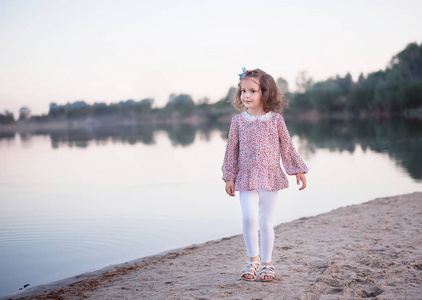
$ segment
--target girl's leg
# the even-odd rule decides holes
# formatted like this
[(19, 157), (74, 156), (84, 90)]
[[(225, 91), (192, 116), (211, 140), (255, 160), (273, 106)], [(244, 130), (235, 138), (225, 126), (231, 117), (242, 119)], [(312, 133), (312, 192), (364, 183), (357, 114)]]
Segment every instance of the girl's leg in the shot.
[(258, 191), (240, 191), (240, 201), (242, 212), (242, 216), (243, 234), (247, 250), (247, 254), (251, 259), (258, 257), (259, 253), (258, 227), (259, 203), (259, 195)]
[(271, 263), (272, 259), (272, 255), (274, 243), (274, 230), (273, 226), (276, 205), (278, 198), (278, 191), (271, 192), (271, 191), (259, 189), (258, 192), (260, 197), (259, 206), (259, 223), (261, 238), (262, 264)]

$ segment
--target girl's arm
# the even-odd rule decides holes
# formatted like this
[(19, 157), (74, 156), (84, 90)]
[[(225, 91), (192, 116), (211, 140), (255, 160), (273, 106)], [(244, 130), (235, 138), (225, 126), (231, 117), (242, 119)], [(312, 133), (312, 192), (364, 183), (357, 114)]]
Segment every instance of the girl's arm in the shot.
[[(234, 182), (236, 178), (238, 171), (239, 147), (239, 130), (237, 122), (234, 116), (230, 127), (226, 149), (224, 160), (222, 168), (223, 175), (223, 179), (226, 183), (230, 181)], [(234, 194), (234, 187), (233, 192)]]
[(297, 175), (298, 180), (303, 182), (302, 190), (306, 187), (306, 177), (303, 175), (308, 172), (308, 168), (299, 155), (295, 149), (286, 125), (282, 116), (280, 114), (280, 120), (278, 130), (279, 137), (280, 141), (281, 157), (284, 169), (288, 175)]

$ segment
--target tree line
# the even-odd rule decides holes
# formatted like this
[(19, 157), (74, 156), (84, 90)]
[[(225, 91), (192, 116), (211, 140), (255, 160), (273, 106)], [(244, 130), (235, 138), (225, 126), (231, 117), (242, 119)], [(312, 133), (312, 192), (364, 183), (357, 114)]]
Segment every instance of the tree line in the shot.
[[(287, 96), (289, 100), (289, 107), (285, 113), (297, 114), (312, 110), (320, 112), (326, 115), (343, 114), (350, 116), (362, 116), (374, 114), (395, 115), (409, 114), (416, 110), (420, 115), (422, 108), (422, 44), (410, 43), (400, 52), (393, 56), (385, 70), (381, 70), (364, 75), (361, 73), (357, 81), (353, 81), (352, 77), (349, 72), (343, 77), (338, 75), (323, 81), (314, 82), (312, 78), (305, 72), (301, 72), (296, 79), (297, 90), (294, 94), (289, 92), (287, 81), (280, 77), (277, 81), (278, 86)], [(196, 115), (207, 121), (213, 122), (218, 120), (221, 116), (230, 115), (236, 112), (228, 102), (235, 93), (236, 87), (231, 87), (225, 97), (214, 103), (210, 103), (206, 97), (195, 102), (189, 94), (171, 94), (165, 107), (159, 108), (153, 108), (154, 99), (149, 98), (138, 101), (130, 100), (110, 104), (102, 103), (87, 104), (84, 100), (60, 105), (51, 102), (48, 114), (37, 116), (31, 115), (29, 107), (22, 107), (19, 112), (18, 120), (22, 121), (45, 122), (49, 121), (83, 119), (90, 117), (112, 116), (137, 118), (147, 121), (152, 118), (161, 119), (172, 117), (185, 117)], [(13, 113), (7, 111), (0, 115), (0, 124), (6, 124), (16, 122)]]
[(290, 104), (289, 111), (298, 112), (309, 110), (314, 110), (328, 114), (341, 112), (353, 115), (364, 115), (372, 113), (381, 113), (387, 115), (396, 115), (409, 113), (413, 110), (422, 109), (422, 44), (410, 43), (398, 54), (394, 55), (385, 69), (370, 73), (365, 76), (361, 73), (357, 81), (353, 81), (350, 72), (343, 77), (338, 76), (314, 83), (311, 77), (306, 72), (300, 73), (297, 79), (298, 92), (290, 95)]
[[(22, 107), (19, 112), (19, 121), (28, 122), (44, 122), (53, 121), (80, 120), (90, 118), (98, 118), (111, 116), (117, 118), (129, 118), (136, 119), (147, 122), (152, 119), (183, 118), (194, 115), (198, 115), (210, 122), (216, 121), (221, 116), (233, 114), (235, 111), (229, 102), (236, 88), (230, 88), (226, 96), (215, 103), (210, 104), (207, 98), (201, 99), (195, 103), (191, 95), (185, 94), (170, 94), (167, 105), (161, 108), (153, 108), (154, 99), (149, 98), (138, 101), (133, 100), (121, 101), (117, 103), (106, 104), (105, 102), (99, 103), (89, 104), (84, 101), (78, 101), (61, 105), (54, 103), (50, 103), (48, 114), (38, 116), (32, 115), (27, 107)], [(0, 123), (6, 124), (15, 122), (13, 114), (7, 110), (5, 114), (0, 114)]]

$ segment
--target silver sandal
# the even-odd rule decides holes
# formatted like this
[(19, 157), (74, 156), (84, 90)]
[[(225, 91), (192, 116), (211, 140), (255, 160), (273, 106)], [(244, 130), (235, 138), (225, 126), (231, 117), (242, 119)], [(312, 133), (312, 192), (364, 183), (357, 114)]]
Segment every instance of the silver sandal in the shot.
[[(266, 282), (273, 281), (275, 277), (275, 270), (273, 266), (271, 265), (262, 265), (260, 266), (259, 275), (259, 281)], [(265, 276), (270, 277), (272, 277), (269, 279), (260, 279)]]
[[(241, 275), (241, 279), (243, 280), (250, 281), (254, 281), (256, 278), (256, 276), (260, 266), (260, 261), (251, 261), (249, 262), (248, 262)], [(243, 276), (247, 274), (252, 276), (252, 278), (247, 278)]]

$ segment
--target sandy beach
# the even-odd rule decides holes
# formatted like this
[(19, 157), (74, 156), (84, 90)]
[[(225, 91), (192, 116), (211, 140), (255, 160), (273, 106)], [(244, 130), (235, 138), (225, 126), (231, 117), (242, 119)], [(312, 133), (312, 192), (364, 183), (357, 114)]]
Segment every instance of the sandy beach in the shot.
[(340, 208), (324, 214), (281, 224), (276, 227), (276, 238), (273, 259), (277, 277), (273, 282), (266, 283), (241, 281), (238, 277), (247, 260), (243, 237), (239, 235), (159, 255), (144, 258), (43, 286), (34, 287), (1, 299), (221, 299), (405, 299), (422, 299), (422, 192), (398, 196), (376, 199), (363, 204)]

